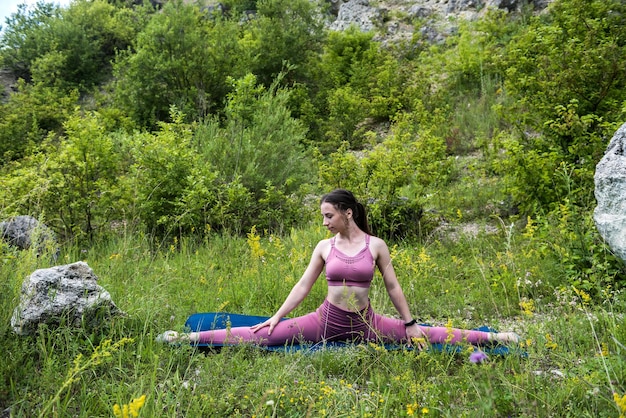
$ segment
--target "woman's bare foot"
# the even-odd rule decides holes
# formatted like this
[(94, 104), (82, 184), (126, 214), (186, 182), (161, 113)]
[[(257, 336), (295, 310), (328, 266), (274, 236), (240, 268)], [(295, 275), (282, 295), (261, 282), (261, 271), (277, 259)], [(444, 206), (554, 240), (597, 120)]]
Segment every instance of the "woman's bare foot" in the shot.
[(169, 330), (160, 334), (156, 337), (156, 341), (162, 343), (172, 343), (179, 342), (179, 333), (175, 331)]
[(499, 332), (491, 335), (495, 335), (494, 336), (493, 340), (506, 344), (511, 343), (518, 343), (521, 341), (521, 337), (517, 334), (514, 332)]

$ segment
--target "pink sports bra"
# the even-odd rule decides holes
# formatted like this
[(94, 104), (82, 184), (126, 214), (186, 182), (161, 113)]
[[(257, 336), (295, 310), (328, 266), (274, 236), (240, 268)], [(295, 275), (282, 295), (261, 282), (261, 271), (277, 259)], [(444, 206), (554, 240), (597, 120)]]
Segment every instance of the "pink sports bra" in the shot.
[(329, 286), (353, 286), (365, 288), (369, 288), (375, 272), (375, 263), (372, 255), (369, 249), (370, 236), (366, 234), (366, 245), (360, 252), (353, 256), (347, 256), (335, 247), (335, 237), (330, 239), (331, 249), (326, 261), (326, 276)]

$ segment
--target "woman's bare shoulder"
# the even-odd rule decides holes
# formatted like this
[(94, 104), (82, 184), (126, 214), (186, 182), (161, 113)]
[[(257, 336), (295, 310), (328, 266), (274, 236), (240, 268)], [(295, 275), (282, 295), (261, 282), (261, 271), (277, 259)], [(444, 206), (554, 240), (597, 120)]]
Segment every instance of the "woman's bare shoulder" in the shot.
[(383, 239), (373, 236), (371, 236), (370, 241), (370, 250), (376, 259), (381, 255), (388, 255), (389, 251), (388, 247), (386, 243)]
[(326, 255), (330, 251), (331, 241), (330, 239), (323, 239), (318, 242), (315, 248), (314, 253), (315, 253), (321, 256), (325, 259)]
[(371, 236), (370, 239), (370, 247), (377, 248), (382, 248), (387, 249), (388, 247), (386, 243), (383, 239), (380, 238), (375, 236)]

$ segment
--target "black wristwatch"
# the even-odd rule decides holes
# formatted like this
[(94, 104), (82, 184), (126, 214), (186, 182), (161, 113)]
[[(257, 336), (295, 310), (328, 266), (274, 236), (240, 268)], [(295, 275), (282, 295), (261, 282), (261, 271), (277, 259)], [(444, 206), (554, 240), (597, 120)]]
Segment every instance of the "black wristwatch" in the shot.
[(405, 328), (406, 327), (409, 327), (416, 324), (417, 322), (417, 320), (416, 319), (412, 319), (410, 322), (404, 323)]

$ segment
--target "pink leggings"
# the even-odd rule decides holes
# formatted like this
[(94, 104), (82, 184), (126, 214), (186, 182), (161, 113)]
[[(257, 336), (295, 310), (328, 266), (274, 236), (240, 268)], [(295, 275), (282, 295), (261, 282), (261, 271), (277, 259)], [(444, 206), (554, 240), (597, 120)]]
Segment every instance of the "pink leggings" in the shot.
[[(403, 320), (386, 317), (375, 313), (370, 305), (361, 311), (355, 312), (346, 311), (326, 301), (315, 311), (306, 315), (281, 321), (275, 327), (271, 335), (267, 335), (268, 328), (263, 328), (255, 333), (248, 327), (239, 327), (199, 332), (199, 343), (220, 345), (225, 344), (251, 343), (270, 346), (304, 343), (315, 343), (323, 341), (343, 341), (347, 342), (370, 341), (377, 341), (383, 343), (395, 343), (406, 342), (407, 338)], [(448, 343), (453, 344), (463, 341), (473, 344), (477, 344), (488, 341), (489, 333), (475, 330), (462, 330), (453, 328), (420, 326), (430, 343)]]

